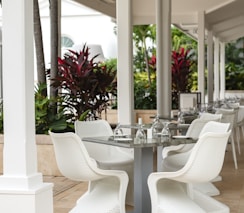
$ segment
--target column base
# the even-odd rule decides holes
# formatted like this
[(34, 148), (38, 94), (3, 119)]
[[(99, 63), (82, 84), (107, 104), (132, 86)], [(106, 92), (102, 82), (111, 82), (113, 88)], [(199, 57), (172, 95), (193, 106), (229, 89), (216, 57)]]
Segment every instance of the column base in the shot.
[(0, 187), (0, 212), (17, 213), (15, 212), (34, 213), (53, 213), (53, 184), (51, 183), (43, 183), (38, 185), (38, 187), (30, 189), (16, 189), (10, 188), (12, 189), (5, 189), (7, 188), (1, 189)]

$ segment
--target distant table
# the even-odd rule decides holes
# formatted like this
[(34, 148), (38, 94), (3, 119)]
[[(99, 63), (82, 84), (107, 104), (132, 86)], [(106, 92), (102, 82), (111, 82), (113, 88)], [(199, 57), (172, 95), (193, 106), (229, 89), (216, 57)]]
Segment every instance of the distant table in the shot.
[[(82, 138), (82, 141), (90, 142), (109, 145), (127, 148), (134, 148), (134, 206), (133, 213), (151, 213), (151, 203), (150, 196), (147, 184), (147, 179), (149, 174), (153, 172), (153, 147), (161, 147), (173, 145), (178, 145), (184, 143), (192, 143), (196, 142), (196, 139), (190, 139), (192, 138), (184, 139), (171, 139), (166, 142), (162, 142), (158, 139), (147, 139), (145, 143), (141, 144), (134, 144), (134, 138), (129, 136), (121, 137), (121, 139), (114, 140), (113, 136), (103, 136), (99, 137), (86, 137)], [(158, 155), (162, 156), (162, 154), (158, 152)]]
[[(159, 116), (157, 117), (161, 120), (174, 121), (178, 120), (177, 119), (177, 117), (167, 117), (163, 116)], [(156, 115), (154, 116), (150, 116), (151, 119), (154, 119), (158, 116)]]

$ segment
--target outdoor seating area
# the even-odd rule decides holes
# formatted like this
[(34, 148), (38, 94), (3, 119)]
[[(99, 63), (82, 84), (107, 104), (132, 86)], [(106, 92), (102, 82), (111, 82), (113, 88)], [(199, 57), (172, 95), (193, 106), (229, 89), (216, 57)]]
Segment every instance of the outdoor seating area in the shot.
[[(5, 0), (1, 1), (0, 20), (0, 120), (0, 213), (157, 213), (161, 212), (174, 213), (244, 213), (244, 94), (244, 29), (244, 0), (153, 0), (60, 0)], [(116, 109), (117, 120), (113, 122), (107, 120), (107, 110)], [(145, 116), (146, 120), (135, 110), (155, 110), (152, 116)], [(44, 138), (39, 143), (36, 137), (41, 135), (48, 137), (48, 143)], [(233, 92), (233, 97), (226, 97), (227, 90)], [(236, 96), (233, 91), (239, 91), (243, 100)], [(13, 64), (18, 64), (18, 69), (13, 68)]]
[[(98, 171), (103, 171), (97, 179), (102, 179), (101, 175), (108, 172), (119, 170), (127, 171), (130, 184), (127, 189), (127, 199), (119, 202), (117, 206), (109, 206), (110, 209), (118, 208), (124, 205), (136, 212), (156, 212), (163, 209), (169, 209), (173, 212), (181, 211), (183, 208), (185, 212), (195, 209), (198, 212), (230, 212), (230, 206), (215, 198), (222, 195), (221, 187), (219, 188), (214, 185), (220, 182), (224, 185), (224, 178), (220, 173), (223, 165), (226, 161), (226, 152), (231, 153), (234, 161), (233, 171), (238, 170), (237, 163), (237, 157), (235, 147), (237, 137), (231, 132), (235, 132), (234, 127), (234, 117), (238, 112), (237, 108), (229, 110), (234, 114), (230, 120), (224, 112), (228, 110), (225, 107), (217, 109), (214, 113), (200, 111), (199, 118), (193, 120), (189, 125), (186, 135), (178, 135), (182, 133), (178, 131), (173, 132), (169, 124), (171, 123), (175, 124), (176, 121), (160, 119), (157, 115), (153, 125), (143, 124), (140, 118), (136, 124), (128, 125), (119, 124), (114, 131), (105, 120), (76, 122), (75, 127), (75, 131), (78, 135), (74, 134), (77, 138), (77, 144), (80, 143), (87, 155), (96, 160), (96, 164)], [(89, 205), (89, 193), (81, 196), (73, 207), (71, 212), (77, 209), (86, 209), (93, 208)], [(76, 169), (68, 169), (68, 174), (61, 172), (66, 177), (72, 180), (89, 181), (88, 193), (90, 190), (90, 185), (94, 180), (94, 176), (90, 181), (87, 175), (83, 178), (73, 178), (74, 171), (81, 173)], [(57, 156), (58, 167), (62, 170), (62, 163), (67, 164), (60, 154), (67, 154), (73, 157), (71, 151), (67, 146), (61, 152), (55, 148), (55, 153)], [(67, 133), (60, 133), (58, 137), (64, 142)], [(132, 130), (133, 137), (129, 134), (124, 134), (125, 129)], [(55, 146), (62, 143), (55, 142), (55, 134), (51, 134)], [(184, 201), (179, 209), (172, 208), (183, 201)], [(99, 199), (99, 189), (98, 196), (91, 195), (94, 199)], [(158, 129), (160, 120), (162, 120), (161, 130)], [(243, 136), (239, 133), (239, 144)], [(119, 153), (125, 153), (122, 159)], [(131, 198), (134, 193), (134, 198), (131, 203)], [(123, 209), (117, 211), (124, 213)], [(96, 147), (101, 147), (99, 152)], [(160, 155), (162, 155), (162, 161), (160, 161)], [(140, 130), (143, 134), (139, 136)], [(94, 129), (97, 130), (94, 136)], [(227, 145), (230, 137), (230, 144)], [(165, 200), (168, 204), (165, 207)], [(105, 184), (108, 187), (113, 186)], [(114, 163), (111, 159), (115, 159)], [(160, 199), (156, 198), (160, 195)], [(69, 176), (70, 171), (72, 175)]]
[[(235, 170), (233, 167), (233, 162), (231, 149), (231, 145), (228, 143), (223, 166), (220, 175), (222, 177), (222, 181), (212, 183), (220, 190), (220, 195), (214, 197), (215, 199), (220, 201), (225, 204), (230, 208), (230, 213), (239, 213), (244, 212), (244, 202), (243, 198), (244, 188), (244, 157), (237, 155), (239, 169)], [(54, 213), (66, 213), (70, 211), (75, 205), (77, 200), (82, 194), (86, 192), (88, 185), (86, 182), (80, 182), (72, 181), (62, 176), (44, 176), (45, 182), (50, 182), (54, 183)], [(133, 208), (130, 206), (126, 206), (127, 210), (131, 210)], [(244, 146), (241, 146), (242, 154), (244, 151)], [(241, 136), (241, 145), (244, 141)], [(155, 158), (156, 161), (156, 155)]]

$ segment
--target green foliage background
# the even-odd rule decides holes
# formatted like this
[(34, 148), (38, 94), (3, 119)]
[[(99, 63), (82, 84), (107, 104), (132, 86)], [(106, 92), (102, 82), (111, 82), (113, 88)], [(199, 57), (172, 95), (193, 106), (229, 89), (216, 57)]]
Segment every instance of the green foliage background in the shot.
[[(134, 95), (135, 109), (156, 109), (156, 68), (147, 65), (155, 54), (156, 56), (156, 46), (155, 42), (156, 38), (156, 30), (155, 25), (143, 25), (141, 26), (134, 26), (133, 36), (135, 49), (134, 62)], [(244, 37), (236, 41), (226, 44), (226, 62), (225, 72), (226, 80), (226, 90), (244, 90)], [(172, 51), (179, 51), (181, 47), (189, 51), (191, 63), (190, 72), (187, 86), (185, 90), (194, 92), (197, 91), (198, 76), (197, 69), (197, 50), (198, 46), (197, 41), (188, 36), (173, 25), (171, 29), (172, 35)], [(174, 95), (178, 95), (172, 93), (172, 109), (177, 108), (177, 101)], [(205, 72), (205, 86), (207, 86), (207, 69)]]

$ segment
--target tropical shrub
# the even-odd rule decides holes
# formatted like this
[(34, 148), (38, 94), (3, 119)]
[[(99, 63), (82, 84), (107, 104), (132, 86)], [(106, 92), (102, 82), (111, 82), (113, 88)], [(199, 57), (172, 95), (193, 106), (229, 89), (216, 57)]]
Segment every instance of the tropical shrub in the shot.
[(156, 76), (155, 71), (152, 75), (151, 73), (151, 85), (149, 85), (149, 84), (146, 72), (136, 72), (138, 73), (134, 73), (134, 103), (135, 109), (156, 109)]
[[(235, 64), (234, 62), (228, 62), (230, 63), (226, 64), (225, 68), (226, 74), (225, 72), (226, 88), (228, 90), (243, 90), (244, 88), (244, 69), (242, 65)], [(237, 80), (238, 78), (238, 82)]]
[[(59, 102), (56, 100), (51, 100), (41, 92), (47, 88), (46, 84), (40, 84), (35, 87), (35, 120), (36, 134), (48, 134), (49, 129), (50, 130), (56, 132), (74, 131), (73, 130), (74, 128), (72, 123), (68, 121), (70, 121), (69, 115), (65, 114), (61, 107), (58, 107), (58, 109), (57, 113), (53, 113), (53, 107), (54, 107), (53, 103)], [(55, 109), (56, 111), (56, 106)]]
[(191, 92), (192, 85), (191, 72), (191, 67), (193, 63), (191, 59), (191, 55), (189, 54), (189, 50), (185, 50), (184, 48), (181, 48), (177, 51), (172, 51), (172, 69), (171, 67), (172, 75), (172, 108), (178, 108), (178, 102), (179, 92)]
[(173, 91), (184, 92), (190, 92), (191, 88), (191, 83), (190, 78), (192, 61), (189, 54), (189, 50), (185, 50), (184, 48), (180, 48), (179, 51), (172, 51), (172, 89)]
[(51, 86), (55, 87), (58, 91), (60, 98), (60, 105), (63, 107), (65, 114), (69, 114), (73, 116), (73, 119), (78, 119), (86, 113), (86, 117), (83, 119), (97, 119), (100, 115), (103, 110), (107, 107), (109, 99), (110, 94), (114, 94), (116, 90), (117, 85), (115, 80), (116, 74), (112, 69), (101, 63), (95, 63), (94, 60), (98, 55), (96, 55), (90, 59), (89, 56), (89, 49), (85, 44), (83, 48), (80, 52), (77, 52), (70, 50), (65, 54), (63, 59), (58, 57), (58, 74), (56, 78), (52, 79), (53, 82)]
[[(194, 65), (194, 61), (191, 59), (192, 55), (191, 55), (189, 50), (185, 50), (183, 47), (178, 50), (172, 51), (172, 67), (171, 72), (172, 70), (172, 108), (177, 110), (178, 106), (178, 100), (179, 92), (190, 92), (192, 87), (192, 66)], [(153, 55), (149, 60), (149, 66), (151, 74), (150, 73), (151, 84), (148, 80), (146, 72), (134, 72), (134, 85), (135, 109), (156, 109), (156, 56)]]

